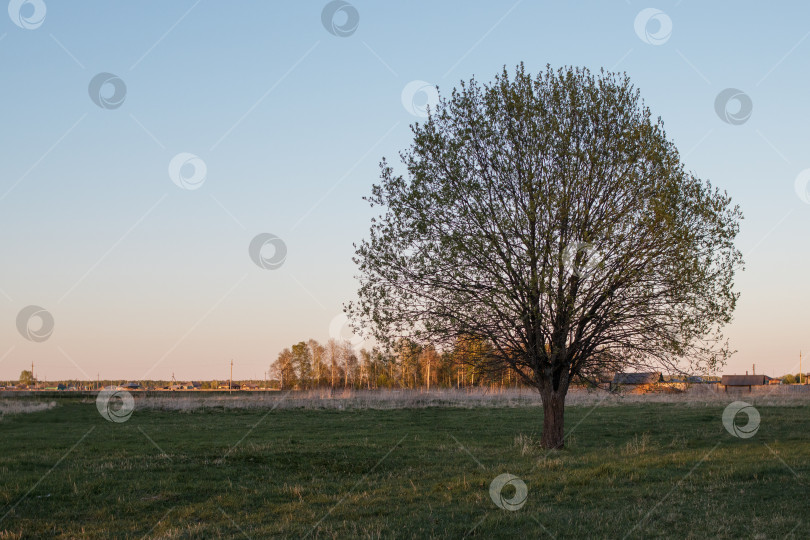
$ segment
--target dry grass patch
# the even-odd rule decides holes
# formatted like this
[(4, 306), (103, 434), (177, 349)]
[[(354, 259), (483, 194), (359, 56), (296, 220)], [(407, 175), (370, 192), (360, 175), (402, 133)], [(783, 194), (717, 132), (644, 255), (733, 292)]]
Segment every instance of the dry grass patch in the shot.
[[(530, 389), (476, 387), (464, 389), (400, 389), (394, 390), (318, 389), (277, 392), (236, 392), (232, 395), (206, 392), (186, 392), (150, 394), (134, 393), (137, 409), (188, 412), (203, 410), (265, 410), (269, 409), (352, 410), (374, 410), (419, 409), (435, 407), (447, 407), (468, 409), (491, 408), (542, 407), (541, 395)], [(724, 405), (736, 400), (746, 401), (756, 406), (796, 406), (810, 404), (810, 391), (804, 392), (789, 388), (765, 387), (751, 392), (731, 391), (727, 393), (707, 385), (696, 385), (683, 392), (634, 394), (611, 393), (604, 390), (575, 388), (570, 390), (566, 399), (566, 407), (605, 407), (638, 404), (680, 404), (692, 407), (702, 407)], [(567, 446), (574, 442), (566, 439)]]
[(22, 400), (0, 400), (0, 420), (5, 415), (22, 414), (40, 412), (54, 408), (56, 405), (56, 401), (45, 402)]
[(654, 449), (650, 442), (650, 434), (645, 432), (639, 437), (636, 433), (633, 438), (627, 442), (622, 452), (623, 455), (630, 456), (639, 455)]

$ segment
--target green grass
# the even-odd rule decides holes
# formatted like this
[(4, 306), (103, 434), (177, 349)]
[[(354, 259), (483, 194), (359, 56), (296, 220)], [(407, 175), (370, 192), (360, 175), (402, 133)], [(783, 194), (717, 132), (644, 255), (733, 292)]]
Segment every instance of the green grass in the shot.
[[(757, 436), (743, 441), (728, 434), (720, 423), (723, 407), (658, 404), (567, 408), (565, 425), (571, 434), (568, 449), (548, 453), (538, 447), (542, 414), (539, 408), (344, 410), (201, 410), (189, 413), (136, 410), (129, 421), (117, 425), (100, 418), (94, 403), (62, 398), (52, 410), (3, 417), (0, 425), (0, 538), (239, 538), (295, 537), (332, 538), (460, 538), (586, 537), (799, 538), (806, 534), (810, 421), (808, 406), (758, 407), (763, 421)], [(529, 489), (526, 503), (518, 512), (499, 509), (488, 496), (491, 479), (505, 471), (521, 478)]]

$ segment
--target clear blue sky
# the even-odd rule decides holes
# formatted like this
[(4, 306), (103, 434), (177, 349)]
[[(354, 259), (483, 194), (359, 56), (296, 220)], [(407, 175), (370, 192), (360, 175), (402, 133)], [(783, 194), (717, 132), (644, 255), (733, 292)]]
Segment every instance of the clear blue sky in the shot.
[[(634, 20), (649, 4), (636, 1), (594, 2), (352, 2), (360, 21), (345, 38), (331, 34), (321, 22), (325, 1), (253, 2), (176, 1), (170, 2), (44, 2), (25, 5), (15, 21), (0, 10), (0, 84), (2, 169), (0, 175), (0, 378), (15, 378), (33, 359), (38, 376), (132, 378), (226, 378), (231, 357), (236, 378), (260, 377), (281, 348), (305, 338), (328, 339), (330, 323), (355, 290), (352, 244), (366, 235), (371, 213), (362, 198), (377, 179), (380, 157), (392, 158), (409, 143), (409, 124), (417, 119), (403, 105), (401, 91), (412, 81), (421, 79), (447, 92), (462, 79), (488, 80), (503, 68), (524, 61), (530, 71), (567, 64), (627, 71), (680, 149), (689, 169), (729, 192), (746, 213), (739, 242), (748, 267), (736, 280), (742, 295), (733, 325), (726, 332), (738, 352), (725, 372), (752, 369), (774, 375), (796, 370), (800, 346), (810, 353), (808, 251), (810, 208), (795, 191), (796, 175), (810, 167), (808, 4), (794, 3), (663, 1), (638, 35)], [(251, 239), (264, 232), (283, 238), (289, 253), (278, 270), (260, 269), (247, 254)], [(17, 314), (27, 305), (40, 305), (54, 316), (54, 333), (42, 343), (23, 339), (16, 327)], [(169, 162), (183, 151), (197, 156), (206, 164), (206, 179), (196, 190), (182, 189), (169, 178)], [(753, 108), (749, 120), (737, 125), (724, 122), (715, 111), (715, 98), (725, 88), (737, 88), (750, 97)], [(88, 84), (99, 73), (114, 73), (126, 86), (123, 104), (102, 109), (89, 97)], [(334, 15), (337, 28), (353, 24), (351, 6)]]

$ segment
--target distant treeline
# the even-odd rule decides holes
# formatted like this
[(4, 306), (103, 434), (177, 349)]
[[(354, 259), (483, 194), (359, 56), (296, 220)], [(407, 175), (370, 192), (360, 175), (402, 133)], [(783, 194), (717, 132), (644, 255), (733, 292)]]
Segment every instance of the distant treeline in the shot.
[[(499, 370), (476, 368), (476, 360), (487, 355), (490, 347), (486, 342), (472, 338), (458, 340), (450, 350), (440, 352), (433, 346), (423, 346), (404, 339), (391, 350), (356, 348), (349, 342), (332, 339), (323, 344), (313, 339), (299, 342), (280, 352), (277, 358), (270, 366), (269, 379), (232, 380), (236, 388), (247, 386), (280, 390), (323, 388), (389, 389), (402, 388), (440, 388), (482, 386), (523, 386), (514, 373), (505, 367)], [(21, 385), (35, 387), (63, 384), (68, 388), (92, 390), (136, 381), (146, 389), (170, 389), (187, 381), (109, 379), (89, 381), (74, 380), (37, 381), (29, 371), (24, 371), (19, 381), (7, 381), (4, 386)], [(229, 379), (198, 381), (196, 388), (205, 389), (229, 388)]]
[[(440, 351), (433, 345), (424, 346), (408, 340), (401, 340), (398, 345), (389, 350), (356, 348), (350, 342), (329, 339), (324, 345), (313, 339), (301, 341), (281, 351), (275, 361), (270, 364), (269, 378), (262, 379), (206, 380), (195, 381), (194, 388), (205, 389), (239, 388), (282, 390), (324, 388), (388, 389), (405, 388), (441, 388), (483, 386), (526, 386), (525, 382), (505, 366), (501, 369), (493, 368), (492, 364), (478, 361), (488, 356), (492, 346), (485, 341), (473, 338), (457, 339), (452, 349)], [(91, 381), (74, 379), (43, 381), (36, 380), (30, 371), (23, 371), (18, 381), (0, 381), (0, 388), (41, 387), (62, 384), (67, 388), (89, 390), (138, 382), (145, 389), (170, 389), (186, 384), (175, 380), (146, 380), (108, 379)], [(577, 378), (572, 384), (591, 386), (597, 378), (612, 377), (612, 372), (599, 377)], [(799, 384), (800, 374), (780, 376), (783, 384)], [(807, 383), (810, 377), (801, 374), (801, 383)], [(719, 381), (719, 377), (704, 377), (705, 381)], [(668, 381), (679, 377), (665, 375), (663, 380)]]
[[(32, 380), (21, 376), (20, 380), (12, 380), (0, 381), (0, 389), (13, 387), (20, 388), (30, 387), (40, 389), (62, 385), (68, 388), (79, 390), (95, 390), (103, 388), (120, 386), (135, 381), (145, 389), (159, 389), (168, 388), (179, 383), (175, 381), (165, 380), (109, 379), (92, 380), (64, 379)], [(211, 381), (200, 381), (200, 389), (215, 389), (228, 384), (228, 379), (221, 382), (215, 380)], [(233, 385), (251, 384), (263, 387), (265, 381), (248, 380), (240, 381), (234, 380)]]
[(332, 339), (323, 344), (313, 339), (299, 342), (281, 351), (271, 366), (274, 387), (282, 389), (305, 389), (321, 387), (365, 388), (370, 389), (378, 388), (459, 387), (496, 385), (511, 386), (522, 384), (515, 375), (504, 366), (503, 370), (481, 369), (476, 366), (476, 359), (487, 354), (488, 343), (471, 338), (457, 341), (451, 350), (440, 352), (433, 346), (424, 346), (404, 339), (392, 350), (356, 348), (349, 342)]

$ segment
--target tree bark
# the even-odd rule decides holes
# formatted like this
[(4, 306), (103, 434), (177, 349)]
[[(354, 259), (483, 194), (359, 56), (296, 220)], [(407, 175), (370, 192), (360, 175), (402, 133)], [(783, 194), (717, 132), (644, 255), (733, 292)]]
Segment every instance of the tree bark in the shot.
[(564, 419), (565, 389), (560, 388), (557, 392), (552, 389), (545, 389), (541, 390), (541, 397), (543, 405), (544, 420), (541, 441), (541, 447), (548, 449), (562, 449), (564, 446)]

